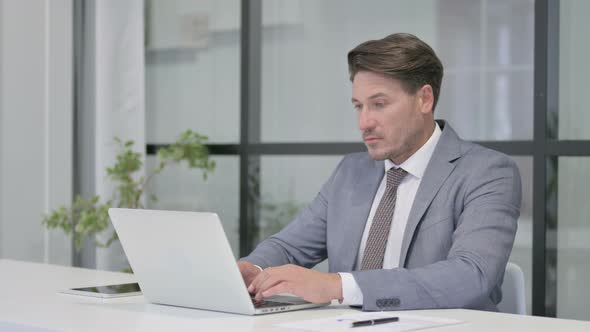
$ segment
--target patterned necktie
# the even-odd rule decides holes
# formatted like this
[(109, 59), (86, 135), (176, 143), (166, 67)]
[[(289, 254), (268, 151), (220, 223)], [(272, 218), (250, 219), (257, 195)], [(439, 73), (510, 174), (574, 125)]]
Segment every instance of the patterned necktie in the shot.
[(380, 201), (372, 222), (366, 244), (361, 265), (361, 270), (381, 269), (383, 266), (384, 255), (393, 217), (394, 210), (396, 202), (397, 190), (399, 185), (407, 174), (407, 172), (401, 168), (392, 168), (387, 171), (387, 180), (386, 189), (384, 194)]

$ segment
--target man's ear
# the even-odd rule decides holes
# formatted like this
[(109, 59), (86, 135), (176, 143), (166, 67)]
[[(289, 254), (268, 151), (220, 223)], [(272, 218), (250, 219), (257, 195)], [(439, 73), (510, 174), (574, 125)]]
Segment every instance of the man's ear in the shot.
[(434, 99), (433, 91), (431, 85), (427, 84), (426, 83), (418, 92), (418, 93), (420, 112), (425, 114), (433, 111)]

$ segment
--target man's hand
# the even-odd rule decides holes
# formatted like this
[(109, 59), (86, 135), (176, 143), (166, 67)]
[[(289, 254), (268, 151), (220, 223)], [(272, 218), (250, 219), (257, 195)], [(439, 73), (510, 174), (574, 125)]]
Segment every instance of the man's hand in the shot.
[(282, 293), (290, 293), (302, 298), (307, 301), (318, 304), (331, 302), (334, 299), (342, 300), (342, 288), (340, 275), (336, 273), (324, 273), (289, 264), (277, 267), (268, 268), (257, 275), (249, 286), (248, 291), (252, 294), (256, 294), (255, 299), (259, 301), (265, 298)]
[(250, 285), (257, 275), (261, 273), (261, 269), (254, 265), (254, 264), (244, 261), (238, 261), (238, 266), (243, 278), (246, 285), (246, 287)]

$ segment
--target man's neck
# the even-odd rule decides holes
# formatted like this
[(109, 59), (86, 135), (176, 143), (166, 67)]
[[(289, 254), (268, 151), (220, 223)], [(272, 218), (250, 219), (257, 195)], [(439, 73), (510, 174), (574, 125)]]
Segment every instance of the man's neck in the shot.
[(433, 134), (437, 123), (433, 120), (430, 127), (424, 130), (417, 141), (417, 142), (406, 154), (395, 159), (388, 158), (396, 165), (400, 165), (408, 159), (420, 149), (430, 138)]

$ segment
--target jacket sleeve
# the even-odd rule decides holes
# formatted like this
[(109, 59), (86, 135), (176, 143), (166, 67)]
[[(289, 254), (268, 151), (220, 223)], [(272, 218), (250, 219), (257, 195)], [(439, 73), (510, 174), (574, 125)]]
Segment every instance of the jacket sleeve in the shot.
[(257, 265), (263, 268), (288, 264), (294, 264), (310, 268), (327, 258), (327, 246), (326, 242), (328, 201), (335, 179), (338, 175), (339, 170), (344, 161), (344, 158), (336, 168), (313, 201), (291, 222), (283, 230), (261, 242), (251, 254), (241, 259)]
[(481, 308), (481, 303), (490, 302), (490, 292), (500, 283), (511, 251), (517, 227), (517, 220), (520, 214), (521, 192), (521, 183), (518, 169), (513, 161), (505, 156), (491, 161), (487, 161), (488, 165), (474, 168), (468, 181), (464, 201), (463, 209), (458, 218), (455, 230), (452, 234), (452, 244), (446, 259), (423, 267), (410, 269), (398, 268), (387, 270), (353, 271), (353, 275), (363, 292), (363, 309), (370, 311), (443, 308)]

